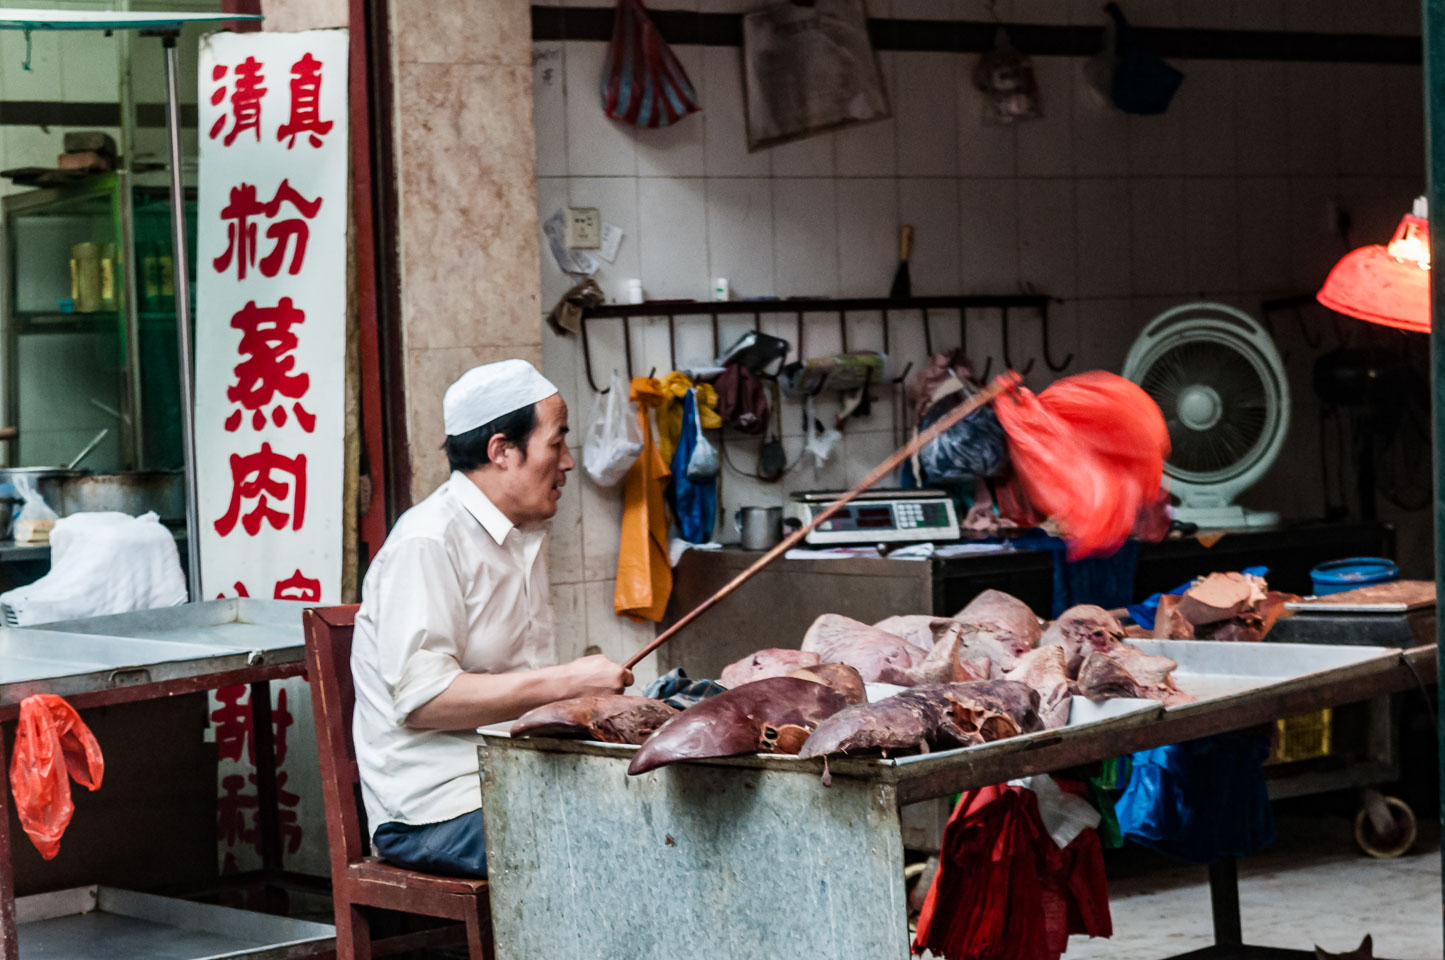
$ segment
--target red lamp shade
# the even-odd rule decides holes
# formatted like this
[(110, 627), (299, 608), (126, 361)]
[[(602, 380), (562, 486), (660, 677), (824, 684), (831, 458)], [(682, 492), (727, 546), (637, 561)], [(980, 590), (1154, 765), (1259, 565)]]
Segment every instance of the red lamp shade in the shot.
[(1331, 271), (1316, 298), (1326, 308), (1363, 320), (1415, 332), (1429, 332), (1431, 327), (1429, 284), (1430, 278), (1430, 255), (1428, 225), (1424, 216), (1405, 214), (1389, 246), (1372, 245), (1353, 250), (1342, 258)]

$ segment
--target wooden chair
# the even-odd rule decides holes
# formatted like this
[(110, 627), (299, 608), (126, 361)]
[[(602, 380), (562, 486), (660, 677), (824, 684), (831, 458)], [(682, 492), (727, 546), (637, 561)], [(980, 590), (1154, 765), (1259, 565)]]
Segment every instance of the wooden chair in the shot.
[(365, 960), (461, 939), (454, 924), (374, 941), (366, 908), (377, 908), (463, 922), (470, 960), (490, 960), (493, 954), (487, 881), (431, 875), (394, 866), (371, 856), (369, 838), (363, 834), (359, 797), (360, 778), (352, 737), (352, 717), (355, 695), (350, 665), (356, 605), (306, 609), (304, 615), (307, 667), (317, 735), (333, 887), (338, 960)]

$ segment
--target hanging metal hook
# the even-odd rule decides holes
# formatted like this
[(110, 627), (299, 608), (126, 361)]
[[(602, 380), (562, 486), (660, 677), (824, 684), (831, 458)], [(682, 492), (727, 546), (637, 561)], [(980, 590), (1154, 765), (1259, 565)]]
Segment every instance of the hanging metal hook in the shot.
[(926, 355), (931, 358), (933, 355), (933, 346), (929, 311), (926, 308), (922, 310), (922, 318)]
[(1069, 352), (1061, 363), (1056, 364), (1052, 358), (1053, 354), (1050, 345), (1050, 331), (1049, 312), (1047, 302), (1039, 308), (1042, 336), (1042, 349), (1046, 365), (1052, 372), (1059, 373), (1066, 369), (1074, 359), (1074, 352)]
[(1015, 370), (1022, 375), (1027, 375), (1035, 365), (1035, 358), (1031, 357), (1025, 366), (1020, 369), (1016, 367), (1011, 357), (1010, 342), (1009, 308), (1003, 306), (1000, 310), (1000, 327), (1002, 342), (1003, 361), (1006, 369)]

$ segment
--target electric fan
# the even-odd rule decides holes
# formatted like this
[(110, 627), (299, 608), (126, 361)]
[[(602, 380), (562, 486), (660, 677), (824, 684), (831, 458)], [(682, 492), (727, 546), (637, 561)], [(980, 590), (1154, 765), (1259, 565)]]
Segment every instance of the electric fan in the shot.
[(1130, 349), (1122, 375), (1144, 388), (1160, 407), (1166, 420), (1173, 453), (1164, 468), (1170, 490), (1181, 501), (1174, 518), (1209, 530), (1269, 526), (1279, 522), (1279, 514), (1244, 510), (1232, 501), (1260, 478), (1274, 463), (1285, 440), (1289, 419), (1289, 390), (1282, 361), (1268, 333), (1246, 313), (1219, 303), (1190, 303), (1168, 310), (1150, 321)]

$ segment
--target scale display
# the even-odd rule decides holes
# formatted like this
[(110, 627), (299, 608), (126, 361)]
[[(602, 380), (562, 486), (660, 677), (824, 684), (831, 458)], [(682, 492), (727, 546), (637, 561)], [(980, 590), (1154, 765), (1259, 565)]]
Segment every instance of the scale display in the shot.
[[(816, 545), (941, 541), (957, 539), (960, 533), (953, 501), (944, 494), (922, 494), (912, 491), (903, 495), (886, 495), (859, 499), (847, 505), (808, 535), (805, 542)], [(838, 495), (827, 493), (810, 493), (795, 496), (785, 507), (788, 529), (798, 529), (827, 507)]]

